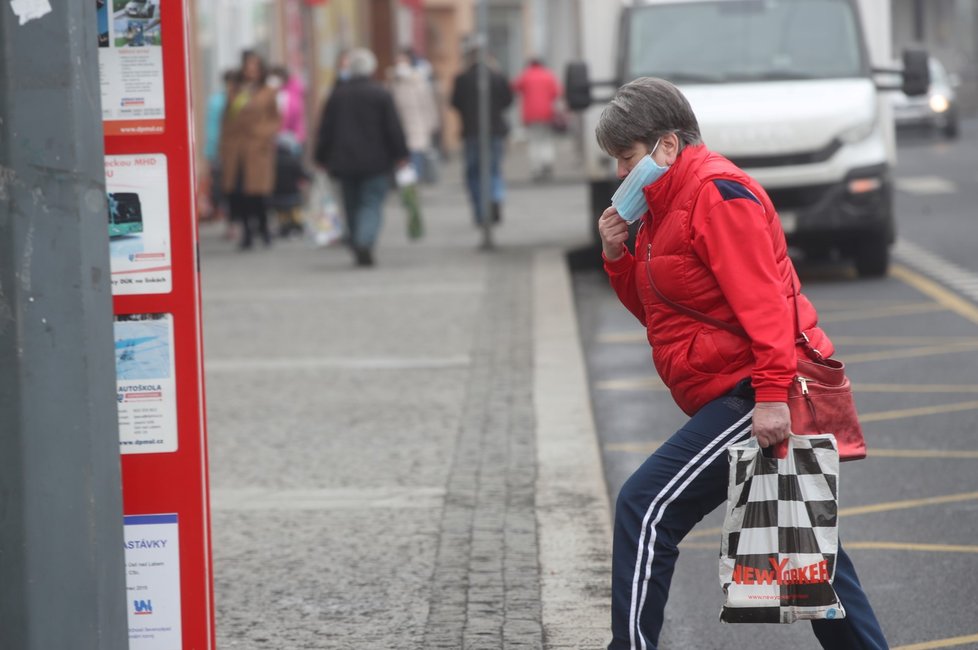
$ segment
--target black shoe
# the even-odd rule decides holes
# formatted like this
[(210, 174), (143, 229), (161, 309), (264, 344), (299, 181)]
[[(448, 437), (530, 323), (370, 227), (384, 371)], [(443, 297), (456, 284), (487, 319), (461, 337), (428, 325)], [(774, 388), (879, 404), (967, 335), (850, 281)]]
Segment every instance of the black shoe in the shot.
[(501, 204), (497, 202), (493, 202), (491, 206), (491, 223), (497, 224), (502, 221), (502, 217)]
[(371, 267), (375, 265), (375, 262), (371, 250), (362, 248), (354, 248), (355, 258), (355, 262), (358, 267)]

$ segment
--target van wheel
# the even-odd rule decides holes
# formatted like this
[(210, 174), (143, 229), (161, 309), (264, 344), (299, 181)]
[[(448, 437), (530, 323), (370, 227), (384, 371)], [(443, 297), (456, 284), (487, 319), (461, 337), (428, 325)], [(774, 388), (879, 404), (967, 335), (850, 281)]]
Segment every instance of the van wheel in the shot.
[(879, 234), (870, 238), (860, 241), (857, 246), (854, 260), (856, 269), (859, 276), (865, 278), (880, 277), (886, 275), (889, 266), (890, 258), (889, 245), (885, 238)]

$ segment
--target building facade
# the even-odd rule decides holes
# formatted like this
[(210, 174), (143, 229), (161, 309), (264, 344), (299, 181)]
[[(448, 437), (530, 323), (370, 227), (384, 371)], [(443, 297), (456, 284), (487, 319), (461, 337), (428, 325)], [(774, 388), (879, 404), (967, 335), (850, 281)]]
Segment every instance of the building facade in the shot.
[[(500, 71), (511, 79), (518, 75), (530, 57), (539, 57), (561, 77), (567, 63), (581, 58), (579, 5), (585, 0), (190, 0), (196, 20), (192, 37), (197, 47), (193, 64), (198, 134), (203, 128), (203, 99), (218, 88), (221, 72), (237, 66), (242, 49), (255, 49), (271, 62), (284, 65), (306, 80), (310, 128), (314, 128), (319, 109), (336, 80), (336, 62), (341, 51), (363, 45), (377, 53), (381, 80), (399, 49), (409, 46), (431, 63), (441, 105), (442, 143), (448, 152), (458, 148), (458, 120), (448, 104), (452, 82), (462, 65), (462, 42), (478, 29), (477, 21), (480, 2), (488, 2), (488, 48)], [(978, 113), (978, 2), (974, 0), (892, 0), (892, 35), (895, 54), (907, 47), (925, 47), (944, 62), (949, 71), (960, 77), (959, 100), (964, 114)], [(513, 139), (519, 141), (522, 137), (518, 106), (513, 108), (509, 117), (514, 128)]]

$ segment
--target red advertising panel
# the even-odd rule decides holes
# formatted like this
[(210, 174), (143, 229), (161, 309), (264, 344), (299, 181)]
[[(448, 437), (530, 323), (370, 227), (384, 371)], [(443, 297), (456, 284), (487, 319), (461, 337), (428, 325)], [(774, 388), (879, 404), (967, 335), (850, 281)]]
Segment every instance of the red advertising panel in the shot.
[(122, 463), (130, 650), (206, 649), (215, 646), (201, 328), (188, 51), (188, 8), (179, 0), (93, 0), (97, 3), (109, 234), (112, 268), (120, 445)]

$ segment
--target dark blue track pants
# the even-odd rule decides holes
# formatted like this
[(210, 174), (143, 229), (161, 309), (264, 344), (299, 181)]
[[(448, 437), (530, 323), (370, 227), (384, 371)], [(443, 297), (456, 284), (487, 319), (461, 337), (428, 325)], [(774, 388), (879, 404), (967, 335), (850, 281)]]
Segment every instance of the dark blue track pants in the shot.
[[(728, 477), (728, 446), (749, 438), (754, 402), (749, 386), (743, 384), (729, 395), (710, 402), (651, 456), (624, 484), (618, 496), (615, 519), (612, 589), (612, 640), (608, 650), (656, 650), (663, 621), (663, 615), (680, 542), (699, 521), (726, 500)], [(851, 561), (840, 544), (833, 585), (846, 611), (845, 619), (812, 621), (812, 627), (823, 648), (834, 650), (886, 650), (888, 646), (876, 617), (861, 587)]]

